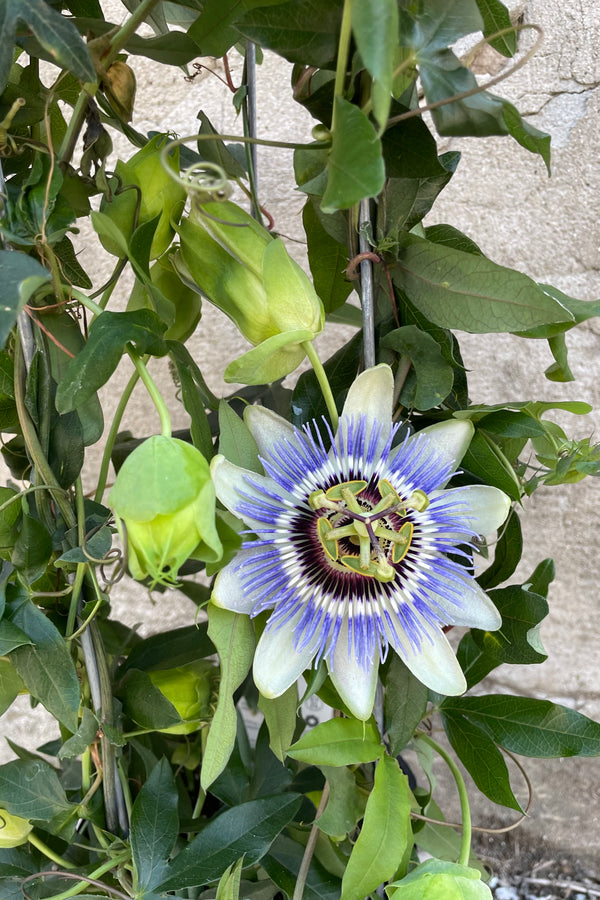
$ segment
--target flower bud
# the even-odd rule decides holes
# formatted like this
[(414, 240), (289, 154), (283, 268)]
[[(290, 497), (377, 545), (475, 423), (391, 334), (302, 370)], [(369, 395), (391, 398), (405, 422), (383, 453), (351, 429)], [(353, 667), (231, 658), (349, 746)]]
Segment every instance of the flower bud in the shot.
[[(155, 259), (167, 249), (174, 236), (172, 221), (177, 222), (185, 206), (186, 193), (185, 188), (171, 176), (161, 161), (161, 149), (167, 139), (166, 135), (160, 134), (155, 136), (126, 162), (117, 161), (115, 172), (120, 181), (119, 192), (115, 192), (110, 203), (104, 197), (99, 210), (107, 215), (118, 227), (129, 242), (135, 227), (160, 216), (152, 241), (149, 259)], [(166, 158), (166, 164), (171, 171), (179, 173), (179, 149), (175, 148)], [(106, 250), (116, 256), (121, 256), (121, 249), (105, 235), (100, 235), (100, 240)], [(134, 219), (139, 197), (134, 187), (123, 191), (129, 184), (141, 189), (141, 199), (137, 224)]]
[(151, 579), (151, 584), (176, 585), (178, 568), (190, 557), (207, 561), (220, 560), (222, 547), (215, 525), (215, 495), (207, 461), (195, 447), (183, 441), (158, 434), (146, 440), (128, 456), (121, 468), (107, 500), (117, 519), (117, 526), (127, 550), (128, 565), (131, 575), (137, 580)]
[(102, 88), (120, 116), (127, 122), (132, 120), (136, 89), (136, 81), (134, 72), (125, 62), (117, 60), (109, 66), (102, 80)]
[[(179, 228), (183, 258), (194, 280), (208, 299), (229, 316), (249, 342), (257, 346), (275, 337), (289, 333), (293, 351), (286, 356), (280, 353), (277, 369), (269, 372), (272, 381), (294, 370), (305, 355), (298, 345), (320, 333), (324, 323), (323, 305), (310, 280), (297, 263), (290, 258), (281, 239), (276, 238), (233, 202), (206, 202), (187, 219), (182, 221)], [(278, 351), (286, 344), (278, 341)]]
[(171, 310), (165, 312), (151, 295), (148, 286), (137, 278), (127, 305), (127, 311), (146, 308), (155, 310), (169, 325), (163, 339), (185, 342), (194, 331), (200, 319), (202, 303), (201, 294), (184, 283), (177, 273), (181, 256), (178, 250), (171, 248), (167, 253), (162, 255), (150, 268), (151, 282), (172, 305), (174, 309), (174, 317), (170, 320), (166, 317)]
[(208, 721), (211, 709), (210, 704), (213, 686), (216, 680), (217, 669), (210, 661), (202, 659), (174, 668), (149, 671), (148, 674), (153, 684), (173, 705), (183, 720), (181, 724), (158, 730), (164, 733), (175, 734), (188, 734), (199, 729), (203, 721)]
[(32, 831), (33, 827), (29, 821), (23, 818), (11, 814), (4, 809), (0, 809), (0, 848), (4, 849), (17, 847), (27, 842), (28, 835)]
[(481, 881), (481, 875), (478, 870), (459, 864), (436, 859), (430, 859), (416, 867), (404, 878), (387, 886), (386, 892), (391, 899), (398, 890), (398, 898), (405, 900), (492, 900), (492, 895), (488, 886)]

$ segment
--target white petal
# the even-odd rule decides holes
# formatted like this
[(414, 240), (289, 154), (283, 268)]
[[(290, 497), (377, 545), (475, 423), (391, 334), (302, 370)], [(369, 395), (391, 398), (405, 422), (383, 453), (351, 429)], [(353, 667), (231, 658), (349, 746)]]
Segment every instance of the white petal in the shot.
[(453, 473), (457, 468), (468, 448), (474, 432), (474, 426), (470, 420), (451, 419), (424, 428), (408, 439), (409, 444), (421, 435), (427, 435), (428, 444), (438, 459), (450, 465)]
[(505, 521), (509, 513), (511, 501), (505, 493), (495, 487), (484, 485), (471, 485), (444, 491), (445, 496), (451, 496), (465, 507), (465, 515), (467, 527), (478, 534), (487, 535), (497, 530)]
[(239, 511), (238, 506), (245, 499), (242, 494), (253, 497), (261, 504), (265, 502), (265, 497), (251, 483), (262, 485), (269, 491), (280, 490), (270, 478), (241, 468), (230, 462), (223, 455), (217, 454), (210, 463), (211, 474), (217, 497), (227, 509), (243, 521), (259, 535), (266, 525)]
[(387, 430), (386, 441), (389, 434), (392, 419), (394, 382), (392, 371), (388, 365), (381, 364), (366, 370), (356, 377), (350, 388), (342, 412), (342, 416), (355, 416), (366, 415), (368, 424), (375, 422)]
[[(502, 623), (501, 615), (489, 597), (471, 576), (466, 576), (460, 587), (460, 599), (457, 604), (446, 598), (436, 595), (435, 600), (440, 610), (440, 617), (445, 623), (460, 626), (472, 627), (482, 630), (493, 631), (499, 629)], [(436, 582), (445, 580), (448, 585), (457, 583), (448, 579), (442, 579), (440, 575), (436, 575)]]
[(463, 694), (467, 687), (465, 677), (450, 644), (444, 634), (435, 627), (422, 623), (426, 632), (421, 639), (421, 645), (419, 650), (415, 650), (406, 637), (400, 635), (398, 640), (390, 638), (390, 643), (406, 665), (419, 681), (438, 693), (450, 696)]
[(272, 411), (261, 406), (248, 406), (244, 411), (244, 420), (258, 446), (260, 456), (268, 456), (273, 445), (284, 440), (293, 440), (295, 435), (294, 427), (287, 421)]
[(366, 671), (357, 661), (353, 646), (349, 657), (348, 652), (348, 624), (346, 618), (340, 629), (332, 660), (328, 664), (330, 677), (340, 697), (351, 713), (358, 719), (367, 720), (372, 714), (378, 677), (379, 659), (375, 660)]
[(284, 693), (310, 665), (317, 651), (317, 645), (313, 643), (298, 651), (294, 644), (294, 625), (298, 622), (299, 615), (289, 622), (265, 629), (257, 645), (253, 667), (254, 680), (259, 691), (267, 698), (275, 698)]
[(241, 578), (240, 564), (256, 554), (256, 550), (251, 549), (247, 550), (241, 549), (233, 560), (224, 567), (218, 574), (213, 588), (212, 601), (216, 606), (238, 613), (247, 614), (251, 612), (256, 601), (252, 594), (244, 589)]

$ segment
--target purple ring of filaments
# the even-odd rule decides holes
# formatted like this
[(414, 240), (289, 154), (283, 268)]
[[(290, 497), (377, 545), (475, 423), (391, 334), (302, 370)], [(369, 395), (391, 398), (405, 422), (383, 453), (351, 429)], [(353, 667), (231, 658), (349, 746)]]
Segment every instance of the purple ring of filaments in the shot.
[[(447, 607), (462, 609), (463, 586), (470, 577), (472, 539), (477, 534), (468, 527), (468, 511), (457, 492), (430, 497), (445, 484), (455, 469), (451, 464), (438, 460), (425, 435), (417, 434), (391, 450), (392, 440), (399, 426), (393, 426), (385, 446), (380, 445), (381, 425), (368, 425), (365, 414), (357, 418), (343, 417), (335, 439), (326, 421), (331, 444), (329, 453), (315, 421), (294, 433), (294, 438), (277, 441), (261, 461), (272, 483), (269, 487), (248, 474), (246, 479), (254, 491), (242, 491), (236, 512), (261, 524), (259, 538), (246, 541), (243, 547), (256, 549), (239, 564), (243, 589), (256, 599), (251, 615), (273, 609), (267, 628), (280, 628), (294, 619), (296, 649), (313, 646), (316, 658), (331, 660), (344, 618), (348, 618), (348, 650), (365, 670), (373, 664), (376, 656), (385, 659), (389, 643), (399, 650), (408, 642), (417, 653), (424, 639), (430, 641), (429, 629), (451, 623)], [(431, 498), (426, 511), (406, 510), (414, 529), (410, 546), (402, 562), (393, 564), (397, 574), (392, 582), (384, 582), (331, 564), (318, 537), (316, 523), (322, 512), (307, 505), (310, 494), (354, 479), (368, 482), (361, 495), (376, 503), (379, 498), (377, 484), (383, 478), (389, 481), (402, 499), (419, 489)]]

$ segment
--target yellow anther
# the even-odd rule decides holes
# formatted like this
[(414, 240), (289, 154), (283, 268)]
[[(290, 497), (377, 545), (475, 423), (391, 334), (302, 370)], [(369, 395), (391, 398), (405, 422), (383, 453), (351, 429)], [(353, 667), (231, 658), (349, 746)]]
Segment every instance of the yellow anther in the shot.
[(402, 539), (394, 542), (392, 552), (392, 561), (396, 564), (400, 563), (404, 558), (409, 550), (414, 530), (414, 525), (410, 522), (405, 522), (397, 534), (397, 538)]
[(316, 511), (320, 509), (328, 509), (339, 510), (339, 503), (335, 503), (326, 496), (326, 493), (321, 490), (316, 490), (311, 493), (308, 498), (308, 504), (311, 509)]
[(424, 491), (417, 489), (411, 495), (404, 503), (406, 507), (420, 512), (425, 510), (429, 505), (429, 499), (427, 495)]
[(322, 546), (327, 556), (333, 561), (337, 560), (339, 553), (339, 549), (336, 539), (331, 537), (332, 527), (329, 521), (326, 517), (322, 517), (317, 520), (317, 532)]
[(340, 501), (346, 498), (342, 495), (345, 490), (349, 491), (352, 495), (358, 494), (363, 491), (367, 484), (367, 482), (363, 480), (355, 480), (334, 485), (327, 490), (326, 495), (329, 500)]

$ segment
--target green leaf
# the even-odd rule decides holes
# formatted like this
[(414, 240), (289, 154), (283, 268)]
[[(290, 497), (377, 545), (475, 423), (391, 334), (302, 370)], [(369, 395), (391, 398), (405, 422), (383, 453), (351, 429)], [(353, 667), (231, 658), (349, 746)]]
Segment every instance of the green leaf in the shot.
[(334, 116), (335, 127), (332, 138), (332, 146), (328, 161), (328, 175), (327, 186), (321, 202), (321, 208), (326, 214), (341, 209), (348, 209), (362, 199), (377, 196), (383, 189), (385, 174), (381, 143), (372, 124), (367, 117), (359, 108), (340, 97), (335, 97)]
[(199, 49), (199, 55), (221, 57), (238, 41), (240, 36), (236, 26), (241, 18), (249, 11), (257, 7), (269, 7), (280, 4), (283, 0), (206, 0), (202, 4), (202, 12), (191, 27), (187, 31), (188, 35), (196, 44)]
[(186, 626), (150, 636), (135, 644), (119, 670), (119, 676), (130, 668), (145, 670), (177, 667), (214, 654), (215, 650), (214, 646), (207, 636), (207, 623), (203, 622), (192, 626)]
[(21, 596), (11, 604), (10, 620), (30, 638), (32, 644), (19, 647), (12, 651), (10, 659), (28, 691), (63, 725), (71, 732), (76, 732), (78, 725), (78, 714), (80, 699), (79, 680), (68, 648), (56, 627), (28, 598)]
[[(425, 179), (447, 174), (438, 154), (437, 144), (431, 132), (419, 116), (399, 122), (386, 130), (381, 139), (388, 178), (411, 179)], [(406, 107), (396, 104), (393, 109), (394, 114), (409, 112)]]
[(397, 655), (393, 654), (384, 679), (385, 686), (384, 709), (386, 729), (390, 744), (390, 751), (395, 757), (402, 751), (413, 736), (416, 728), (424, 716), (427, 708), (428, 696), (428, 688), (412, 675), (410, 671)]
[(363, 818), (366, 802), (365, 792), (358, 789), (356, 781), (356, 774), (346, 767), (334, 767), (322, 766), (321, 769), (329, 785), (330, 795), (324, 811), (317, 820), (319, 830), (329, 835), (336, 841), (341, 841), (355, 828), (359, 820)]
[[(204, 399), (194, 378), (194, 374), (185, 360), (185, 355), (174, 352), (173, 347), (174, 342), (168, 342), (170, 359), (175, 363), (181, 388), (181, 398), (183, 405), (191, 420), (190, 431), (193, 445), (199, 450), (208, 461), (214, 454), (211, 431), (206, 412)], [(178, 345), (184, 350), (183, 345)]]
[[(275, 884), (290, 897), (292, 897), (305, 851), (303, 846), (282, 833), (276, 838), (269, 851), (261, 861), (261, 865)], [(340, 880), (323, 866), (314, 855), (310, 863), (303, 894), (305, 900), (339, 900), (341, 885)]]
[(491, 47), (506, 57), (512, 57), (517, 51), (517, 34), (515, 30), (489, 40), (495, 33), (512, 26), (508, 9), (500, 0), (476, 0), (484, 25), (483, 33)]
[(476, 697), (447, 698), (442, 705), (443, 712), (463, 715), (482, 726), (499, 745), (513, 752), (526, 757), (555, 758), (575, 756), (588, 757), (600, 755), (600, 724), (573, 710), (546, 700), (504, 695), (485, 695)]
[(237, 25), (238, 30), (246, 37), (263, 47), (273, 50), (291, 62), (326, 69), (336, 59), (341, 23), (343, 0), (330, 0), (325, 4), (320, 0), (296, 0), (271, 8), (262, 0), (254, 5), (262, 7), (247, 14)]
[(118, 692), (123, 704), (124, 713), (128, 716), (143, 729), (165, 729), (180, 724), (182, 720), (175, 707), (153, 683), (149, 675), (145, 672), (134, 669), (129, 669), (123, 679)]
[(99, 725), (98, 721), (92, 711), (87, 707), (83, 707), (82, 712), (82, 718), (79, 727), (75, 733), (63, 743), (59, 750), (58, 755), (58, 759), (72, 759), (84, 753), (89, 746), (94, 743), (98, 732)]
[(342, 900), (362, 900), (383, 882), (388, 881), (393, 877), (406, 854), (412, 848), (412, 834), (410, 814), (412, 797), (407, 778), (401, 771), (395, 758), (384, 755), (380, 760), (375, 770), (374, 786), (367, 802), (362, 827), (349, 859), (342, 881)]
[(215, 900), (239, 900), (241, 876), (243, 865), (243, 857), (238, 862), (229, 866), (222, 875), (217, 888)]
[(495, 442), (483, 433), (476, 431), (461, 464), (462, 468), (487, 483), (497, 487), (502, 490), (513, 500), (519, 500), (523, 492), (522, 487), (510, 463), (504, 456)]
[(385, 193), (387, 207), (386, 212), (386, 237), (396, 243), (401, 230), (406, 231), (418, 224), (431, 209), (438, 195), (448, 183), (454, 172), (459, 159), (459, 154), (452, 152), (443, 155), (449, 158), (444, 160), (446, 170), (442, 175), (420, 178), (391, 178), (386, 186)]
[(0, 92), (4, 91), (12, 62), (17, 33), (23, 28), (31, 30), (48, 55), (49, 59), (57, 65), (70, 71), (83, 82), (95, 82), (96, 75), (93, 63), (88, 49), (74, 25), (43, 0), (4, 0), (0, 6), (0, 30), (3, 36), (0, 52)]
[[(540, 651), (537, 630), (539, 623), (548, 615), (548, 604), (545, 598), (534, 593), (526, 586), (513, 585), (491, 591), (489, 595), (503, 617), (502, 627), (497, 632), (473, 631), (474, 640), (487, 655), (494, 657), (500, 662), (515, 664), (531, 664), (543, 662), (548, 655)], [(535, 633), (534, 646), (530, 637), (531, 632)]]
[(396, 47), (398, 43), (398, 8), (396, 0), (363, 0), (352, 5), (352, 31), (363, 63), (379, 89), (372, 92), (374, 114), (380, 126), (384, 126), (388, 116), (391, 100)]
[(240, 467), (256, 472), (262, 472), (262, 467), (258, 459), (258, 447), (251, 433), (241, 418), (236, 414), (225, 400), (221, 400), (219, 404), (219, 453), (223, 454), (229, 461)]
[(319, 766), (342, 766), (374, 761), (382, 756), (383, 749), (376, 726), (371, 722), (364, 722), (354, 719), (344, 719), (336, 718), (321, 723), (303, 735), (288, 751), (289, 756), (301, 762)]
[(517, 512), (513, 509), (510, 513), (496, 545), (494, 561), (482, 574), (478, 576), (477, 581), (484, 590), (488, 590), (507, 580), (513, 575), (521, 558), (523, 547), (521, 524)]
[(269, 733), (269, 747), (278, 760), (283, 761), (292, 742), (297, 723), (298, 694), (296, 684), (292, 684), (280, 697), (272, 699), (260, 695), (258, 703), (259, 707), (264, 714)]
[(255, 638), (252, 623), (247, 616), (239, 615), (210, 604), (208, 609), (209, 621), (208, 633), (218, 652), (221, 669), (221, 677), (217, 707), (212, 719), (203, 755), (203, 762), (201, 772), (201, 787), (206, 790), (225, 768), (234, 746), (236, 734), (237, 720), (233, 698), (233, 694), (245, 678), (251, 666), (255, 647)]
[(419, 8), (414, 30), (413, 43), (415, 47), (420, 48), (426, 47), (430, 50), (442, 48), (454, 43), (461, 37), (481, 30), (483, 23), (478, 9), (475, 0), (428, 0), (427, 4)]
[(10, 653), (18, 647), (28, 644), (32, 644), (31, 640), (26, 633), (5, 618), (0, 624), (0, 657)]
[(424, 236), (431, 242), (448, 246), (461, 251), (473, 253), (480, 256), (483, 255), (481, 250), (477, 244), (469, 237), (453, 226), (441, 223), (435, 225), (429, 226), (424, 229)]
[(204, 160), (211, 162), (221, 167), (230, 178), (246, 178), (246, 171), (235, 156), (231, 153), (225, 144), (218, 138), (218, 134), (205, 114), (201, 109), (197, 117), (201, 123), (199, 135), (212, 135), (215, 140), (199, 140), (197, 143), (199, 156)]
[[(51, 279), (50, 273), (35, 259), (20, 252), (0, 249), (0, 279), (3, 287), (2, 300), (0, 307), (0, 348), (4, 347), (9, 334), (16, 322), (18, 314), (24, 307), (36, 290), (43, 285), (49, 283)], [(7, 45), (3, 39), (0, 52), (0, 68), (2, 65), (1, 56)], [(3, 29), (2, 20), (2, 10), (0, 6), (0, 28)], [(2, 78), (0, 70), (0, 82)]]
[(0, 767), (0, 807), (4, 808), (10, 813), (36, 823), (41, 823), (46, 831), (56, 834), (62, 831), (63, 835), (67, 840), (74, 827), (65, 828), (70, 818), (73, 827), (78, 805), (69, 803), (64, 790), (54, 769), (42, 759), (17, 759)]
[(549, 177), (551, 173), (550, 157), (551, 151), (550, 147), (551, 141), (550, 135), (537, 129), (521, 117), (517, 109), (507, 101), (503, 99), (502, 106), (503, 118), (510, 134), (519, 144), (529, 151), (540, 155), (544, 161)]
[(61, 414), (75, 409), (90, 398), (108, 380), (115, 370), (128, 343), (133, 343), (139, 353), (161, 356), (168, 352), (162, 337), (166, 326), (153, 311), (145, 309), (128, 312), (105, 312), (94, 319), (90, 328), (88, 341), (77, 356), (69, 362), (56, 391), (56, 408)]
[(313, 203), (309, 198), (303, 209), (303, 224), (307, 239), (308, 259), (315, 289), (323, 304), (326, 315), (342, 306), (353, 289), (353, 284), (346, 278), (344, 271), (348, 263), (348, 253), (347, 246), (338, 242), (327, 232), (315, 210)]
[(406, 325), (389, 332), (381, 341), (382, 346), (392, 348), (402, 357), (411, 361), (415, 379), (406, 381), (399, 400), (404, 406), (427, 410), (439, 405), (451, 391), (454, 379), (453, 367), (445, 360), (440, 346), (430, 334), (421, 330), (415, 325)]
[[(18, 695), (24, 688), (23, 682), (17, 673), (9, 659), (0, 657), (0, 717), (10, 707)], [(0, 634), (2, 629), (7, 623), (3, 622), (0, 626)]]
[(574, 381), (575, 378), (569, 366), (568, 359), (568, 350), (564, 333), (561, 333), (548, 339), (549, 347), (555, 360), (556, 361), (545, 370), (545, 377), (554, 382), (567, 382)]
[(398, 262), (392, 269), (393, 280), (415, 306), (432, 322), (443, 327), (477, 333), (515, 331), (541, 324), (564, 321), (569, 318), (569, 313), (526, 275), (495, 264), (490, 260), (427, 241), (412, 235), (405, 235)]
[(137, 878), (137, 886), (142, 896), (162, 881), (168, 872), (168, 860), (177, 839), (179, 829), (178, 796), (171, 768), (166, 759), (162, 759), (154, 769), (142, 787), (132, 808), (130, 837), (133, 862)]
[(479, 790), (493, 802), (521, 812), (521, 808), (512, 791), (508, 770), (503, 756), (485, 730), (461, 715), (446, 715), (442, 717), (445, 730), (453, 749), (473, 779)]
[(243, 803), (224, 812), (211, 821), (183, 851), (170, 863), (168, 876), (155, 889), (166, 891), (205, 884), (220, 878), (227, 867), (244, 855), (244, 865), (252, 865), (264, 856), (274, 839), (296, 814), (300, 806), (301, 795), (288, 793)]
[[(17, 526), (22, 510), (21, 503), (13, 498), (18, 497), (18, 492), (9, 487), (0, 487), (0, 505), (12, 500), (0, 514), (0, 547), (9, 549), (13, 547), (17, 536)], [(0, 616), (4, 608), (4, 597), (0, 598)], [(0, 586), (5, 580), (5, 573), (0, 570)]]
[[(502, 616), (502, 627), (496, 632), (485, 632), (473, 629), (462, 638), (457, 651), (457, 657), (465, 674), (470, 689), (501, 663), (518, 664), (539, 664), (547, 658), (538, 635), (539, 625), (548, 613), (548, 606), (544, 596), (536, 593), (529, 583), (522, 586), (515, 585), (489, 593)], [(547, 579), (553, 572), (543, 563), (534, 573), (533, 577), (540, 571), (539, 582), (541, 588), (547, 590)]]

